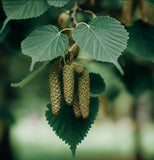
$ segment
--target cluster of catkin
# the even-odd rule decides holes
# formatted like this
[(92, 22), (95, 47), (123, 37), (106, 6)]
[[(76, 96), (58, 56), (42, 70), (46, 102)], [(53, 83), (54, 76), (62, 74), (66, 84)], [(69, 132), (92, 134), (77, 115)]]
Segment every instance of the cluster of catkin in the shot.
[(135, 5), (138, 5), (139, 7), (139, 8), (141, 15), (143, 23), (148, 23), (148, 15), (147, 10), (148, 12), (148, 6), (146, 1), (144, 0), (125, 0), (123, 9), (123, 13), (124, 25), (125, 23), (126, 27), (130, 27), (132, 23), (132, 15), (135, 9)]
[[(66, 103), (70, 106), (73, 106), (73, 110), (76, 117), (85, 119), (88, 118), (89, 114), (90, 93), (90, 80), (88, 71), (82, 68), (79, 63), (76, 62), (68, 63), (63, 66), (62, 65), (60, 61), (56, 61), (51, 67), (49, 74), (49, 78), (50, 92), (52, 108), (52, 113), (56, 116), (58, 115), (61, 107), (62, 95), (61, 76), (60, 76), (62, 72), (63, 78), (63, 90)], [(75, 80), (74, 75), (77, 74), (77, 85), (75, 85)]]

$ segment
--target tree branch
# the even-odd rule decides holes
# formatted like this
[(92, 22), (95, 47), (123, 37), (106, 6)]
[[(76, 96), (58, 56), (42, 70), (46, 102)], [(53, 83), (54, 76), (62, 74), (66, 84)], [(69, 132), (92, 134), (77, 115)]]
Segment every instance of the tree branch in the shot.
[(11, 87), (22, 87), (35, 77), (36, 75), (44, 69), (49, 62), (50, 61), (46, 61), (45, 63), (44, 61), (44, 64), (33, 72), (27, 77), (20, 82), (18, 83), (11, 83)]
[(77, 24), (76, 15), (78, 11), (81, 11), (81, 8), (79, 7), (78, 0), (76, 0), (74, 6), (70, 11), (71, 15), (71, 20), (74, 28)]

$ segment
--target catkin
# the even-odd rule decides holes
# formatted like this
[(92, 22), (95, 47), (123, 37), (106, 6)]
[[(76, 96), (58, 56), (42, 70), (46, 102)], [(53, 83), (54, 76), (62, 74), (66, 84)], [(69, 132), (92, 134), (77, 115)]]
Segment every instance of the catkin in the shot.
[(78, 87), (79, 101), (79, 105), (83, 119), (84, 119), (88, 118), (89, 114), (89, 110), (90, 96), (90, 81), (89, 74), (87, 70), (83, 70), (85, 71), (80, 75), (78, 77)]
[(131, 26), (132, 22), (130, 21), (132, 21), (131, 16), (132, 16), (133, 8), (134, 0), (125, 0), (123, 10), (123, 15), (124, 23), (127, 27)]
[(139, 6), (140, 10), (143, 23), (148, 23), (148, 17), (147, 14), (148, 16), (147, 11), (147, 6), (148, 8), (147, 3), (145, 0), (139, 0), (138, 4), (139, 2)]
[(84, 70), (82, 66), (81, 68), (81, 65), (79, 63), (75, 62), (73, 62), (74, 70), (77, 74), (79, 74), (83, 73)]
[(72, 64), (66, 64), (63, 68), (63, 85), (65, 101), (66, 101), (67, 105), (72, 105), (73, 103), (74, 86), (74, 68)]
[(82, 116), (79, 105), (79, 98), (78, 93), (78, 89), (76, 88), (74, 92), (73, 101), (73, 107), (74, 113), (77, 118), (81, 118)]
[(49, 79), (50, 93), (52, 108), (52, 112), (56, 117), (59, 113), (61, 104), (61, 87), (60, 78), (60, 74), (62, 70), (62, 64), (58, 61), (56, 61), (51, 67), (49, 74)]

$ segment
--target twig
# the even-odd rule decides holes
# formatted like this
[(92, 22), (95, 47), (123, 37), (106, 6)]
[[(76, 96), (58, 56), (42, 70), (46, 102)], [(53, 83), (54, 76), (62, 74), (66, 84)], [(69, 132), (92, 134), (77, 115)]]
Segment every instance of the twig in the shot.
[(42, 66), (37, 69), (33, 72), (27, 77), (20, 82), (18, 83), (11, 83), (11, 87), (22, 87), (35, 77), (36, 75), (44, 69), (49, 62), (50, 61), (45, 61), (47, 62), (44, 62)]
[(77, 24), (76, 16), (77, 12), (81, 10), (80, 6), (79, 8), (78, 0), (76, 0), (74, 6), (70, 11), (71, 15), (71, 20), (74, 28), (76, 26)]

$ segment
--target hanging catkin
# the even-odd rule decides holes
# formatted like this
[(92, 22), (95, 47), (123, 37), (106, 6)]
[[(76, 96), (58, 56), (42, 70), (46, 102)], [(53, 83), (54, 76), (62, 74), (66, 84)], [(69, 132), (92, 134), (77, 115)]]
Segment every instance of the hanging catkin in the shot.
[(133, 8), (134, 0), (125, 0), (123, 10), (123, 17), (124, 23), (127, 27), (131, 26), (132, 22), (130, 21), (132, 21), (131, 17), (132, 17)]
[(56, 61), (51, 67), (49, 74), (49, 79), (50, 93), (52, 108), (52, 112), (56, 117), (59, 113), (61, 104), (61, 87), (60, 78), (60, 74), (62, 70), (62, 64), (58, 61)]
[(83, 73), (84, 70), (79, 63), (75, 62), (73, 62), (74, 70), (77, 74), (79, 74)]
[(90, 81), (89, 74), (87, 70), (83, 70), (85, 71), (80, 75), (78, 77), (78, 87), (79, 101), (79, 105), (81, 112), (82, 116), (84, 119), (88, 118), (89, 114), (89, 110), (90, 96)]
[(82, 116), (79, 105), (79, 101), (78, 90), (79, 89), (75, 88), (73, 99), (73, 107), (74, 113), (77, 118), (81, 118)]
[(74, 86), (74, 68), (72, 64), (65, 64), (65, 66), (63, 68), (63, 78), (64, 94), (65, 100), (67, 104), (68, 105), (72, 105), (73, 103)]

